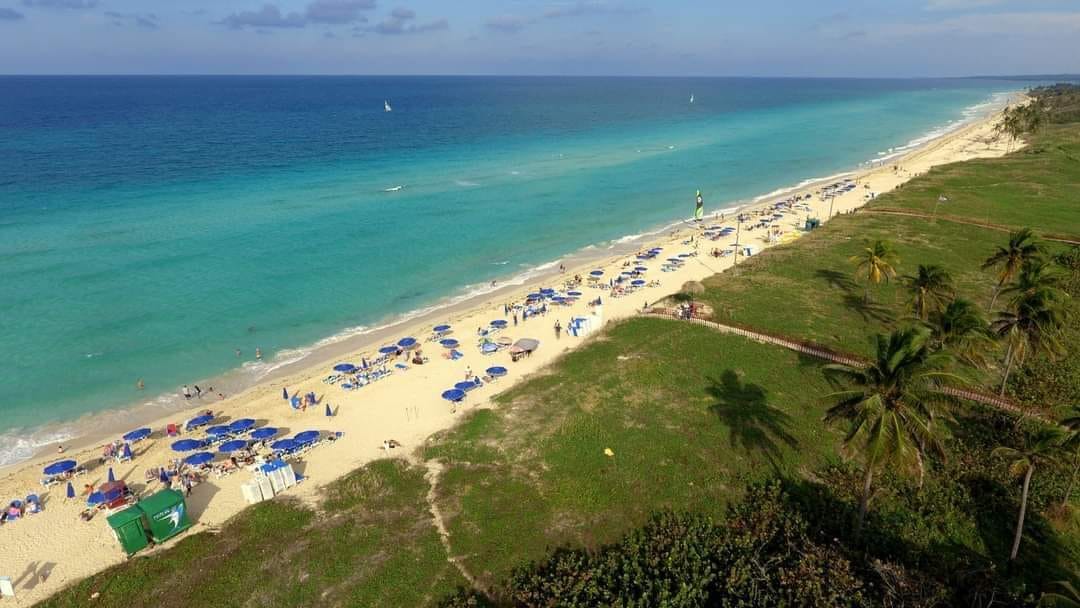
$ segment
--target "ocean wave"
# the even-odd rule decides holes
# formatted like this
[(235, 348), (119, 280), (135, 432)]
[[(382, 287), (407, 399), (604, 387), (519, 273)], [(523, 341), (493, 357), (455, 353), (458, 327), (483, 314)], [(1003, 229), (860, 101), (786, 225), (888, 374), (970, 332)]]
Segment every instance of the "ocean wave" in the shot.
[[(767, 194), (755, 197), (752, 201), (754, 204), (762, 202), (769, 199), (783, 196), (806, 188), (816, 183), (833, 182), (850, 176), (853, 172), (843, 172), (827, 176), (815, 177), (803, 180), (796, 185), (777, 189)], [(725, 213), (732, 211), (738, 211), (738, 207), (730, 210), (725, 210)]]
[(39, 450), (46, 446), (71, 439), (76, 435), (69, 429), (64, 428), (57, 430), (47, 430), (29, 431), (15, 430), (0, 434), (0, 466), (5, 466), (29, 459)]
[(468, 188), (481, 186), (478, 182), (467, 180), (455, 180), (455, 184), (460, 187), (464, 187)]

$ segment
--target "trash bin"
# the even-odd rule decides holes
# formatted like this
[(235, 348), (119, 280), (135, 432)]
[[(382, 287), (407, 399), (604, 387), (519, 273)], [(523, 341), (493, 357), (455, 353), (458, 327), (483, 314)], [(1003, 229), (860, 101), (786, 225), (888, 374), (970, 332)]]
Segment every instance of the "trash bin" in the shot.
[(160, 491), (149, 497), (140, 501), (136, 505), (145, 515), (147, 524), (153, 540), (158, 543), (162, 542), (190, 528), (192, 524), (187, 512), (183, 494), (177, 490), (167, 489)]
[(114, 532), (121, 546), (128, 556), (132, 555), (147, 546), (149, 542), (143, 524), (143, 511), (136, 506), (132, 506), (117, 513), (107, 516), (107, 522)]

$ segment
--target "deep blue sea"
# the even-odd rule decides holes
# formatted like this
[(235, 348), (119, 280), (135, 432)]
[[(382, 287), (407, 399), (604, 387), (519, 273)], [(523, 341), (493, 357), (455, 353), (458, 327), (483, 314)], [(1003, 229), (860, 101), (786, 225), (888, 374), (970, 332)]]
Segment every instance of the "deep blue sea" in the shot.
[[(661, 227), (691, 214), (696, 188), (713, 211), (807, 179), (839, 173), (975, 115), (996, 94), (1020, 88), (1014, 83), (976, 80), (850, 80), (619, 78), (247, 77), (2, 77), (0, 86), (0, 463), (27, 457), (35, 444), (77, 431), (62, 424), (94, 412), (174, 395), (181, 384), (208, 380), (245, 364), (254, 379), (278, 363), (302, 356), (321, 340), (349, 334), (498, 279), (504, 282), (569, 253)], [(255, 347), (262, 348), (264, 363), (252, 362)]]

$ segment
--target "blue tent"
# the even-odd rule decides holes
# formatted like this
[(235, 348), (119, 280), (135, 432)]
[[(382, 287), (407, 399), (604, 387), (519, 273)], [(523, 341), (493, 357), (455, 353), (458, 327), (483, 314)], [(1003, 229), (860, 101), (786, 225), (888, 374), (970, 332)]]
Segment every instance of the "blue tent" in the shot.
[(203, 415), (197, 416), (188, 421), (186, 425), (188, 429), (196, 428), (207, 424), (213, 420), (214, 416), (209, 414), (205, 414)]
[(459, 347), (459, 341), (455, 339), (448, 338), (440, 341), (440, 345), (445, 348), (452, 349)]
[(378, 352), (382, 354), (396, 354), (399, 350), (398, 346), (394, 345), (389, 345), (380, 348)]
[(462, 390), (454, 388), (443, 392), (441, 396), (447, 401), (456, 402), (460, 401), (465, 398), (465, 392)]
[(443, 325), (438, 325), (433, 328), (433, 331), (437, 333), (444, 333), (450, 330), (451, 326), (447, 324), (441, 324)]
[(334, 366), (333, 369), (334, 371), (342, 373), (354, 373), (358, 368), (354, 365), (350, 363), (341, 363)]
[(73, 498), (76, 496), (75, 491), (73, 484), (69, 481), (67, 484), (66, 493), (67, 498)]
[(180, 452), (193, 451), (201, 448), (205, 445), (202, 441), (191, 439), (182, 439), (171, 444), (171, 448), (173, 451)]
[(417, 340), (412, 337), (406, 337), (398, 341), (397, 345), (403, 349), (411, 349), (417, 345)]
[(206, 434), (214, 437), (218, 437), (230, 434), (231, 432), (228, 426), (224, 425), (220, 425), (216, 426), (213, 426), (206, 429)]
[(495, 366), (487, 369), (485, 373), (493, 377), (498, 377), (505, 376), (508, 372), (507, 368), (500, 366)]
[(277, 434), (278, 430), (272, 427), (262, 427), (251, 432), (250, 435), (253, 439), (258, 440), (263, 440), (268, 439), (273, 436)]
[(464, 391), (468, 391), (477, 388), (478, 386), (476, 383), (470, 380), (471, 381), (464, 381), (456, 383), (453, 387), (457, 390)]
[(188, 465), (193, 466), (200, 466), (214, 460), (214, 454), (207, 452), (198, 452), (186, 457), (183, 462)]
[(107, 480), (108, 482), (112, 482), (116, 481), (114, 471), (112, 467), (109, 467), (107, 474)]
[(233, 440), (224, 443), (219, 446), (219, 451), (223, 453), (229, 453), (243, 449), (247, 447), (248, 443), (246, 440)]
[(294, 439), (286, 438), (287, 439), (282, 439), (275, 442), (269, 447), (276, 451), (291, 451), (296, 449), (299, 445)]
[(72, 470), (76, 468), (77, 464), (76, 460), (61, 460), (45, 467), (43, 471), (45, 475), (52, 476), (62, 474)]
[(239, 419), (229, 424), (228, 427), (232, 432), (237, 433), (243, 432), (255, 426), (256, 422), (254, 419), (246, 418)]
[(304, 444), (313, 442), (320, 437), (320, 432), (316, 430), (308, 430), (296, 434), (293, 439), (299, 444)]
[(149, 436), (152, 432), (150, 428), (140, 428), (127, 433), (122, 436), (123, 440), (128, 441), (138, 441), (144, 439)]

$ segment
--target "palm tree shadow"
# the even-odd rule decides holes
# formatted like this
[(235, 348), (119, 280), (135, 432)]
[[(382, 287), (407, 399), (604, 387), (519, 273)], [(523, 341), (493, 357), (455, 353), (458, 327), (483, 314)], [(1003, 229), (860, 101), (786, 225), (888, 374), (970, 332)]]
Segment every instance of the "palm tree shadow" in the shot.
[(826, 269), (818, 269), (814, 274), (820, 279), (824, 280), (831, 288), (843, 291), (842, 301), (844, 306), (860, 315), (864, 322), (876, 321), (885, 324), (890, 324), (896, 321), (895, 315), (888, 308), (872, 302), (866, 302), (858, 284), (847, 274), (839, 271)]
[(726, 370), (720, 380), (710, 378), (706, 392), (717, 401), (709, 407), (729, 429), (731, 446), (747, 453), (762, 455), (776, 471), (781, 457), (781, 444), (791, 447), (797, 446), (798, 441), (788, 430), (791, 425), (791, 417), (781, 410), (769, 405), (766, 390), (757, 384), (743, 384), (733, 370)]
[(843, 290), (848, 293), (853, 293), (857, 291), (857, 286), (854, 280), (847, 274), (839, 271), (826, 269), (818, 269), (814, 274), (819, 278), (824, 280), (831, 288)]

